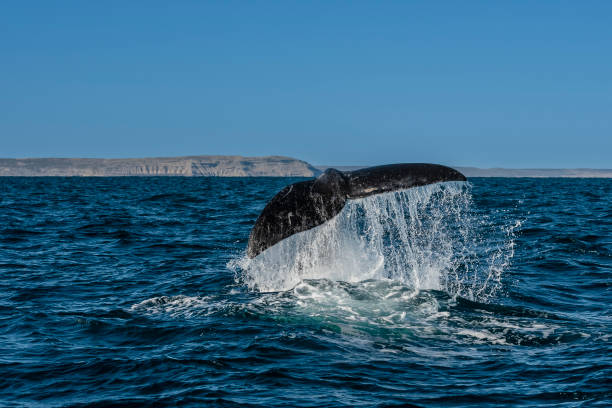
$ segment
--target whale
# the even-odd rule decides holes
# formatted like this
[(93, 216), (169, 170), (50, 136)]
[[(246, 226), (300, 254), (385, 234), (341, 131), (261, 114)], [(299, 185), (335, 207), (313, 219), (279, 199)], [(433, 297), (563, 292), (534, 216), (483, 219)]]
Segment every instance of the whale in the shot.
[(466, 181), (466, 177), (455, 169), (438, 164), (418, 163), (399, 163), (365, 168), (343, 172), (333, 168), (329, 168), (316, 178), (288, 185), (275, 195), (266, 205), (260, 214), (250, 232), (247, 248), (247, 257), (253, 258), (283, 240), (293, 235), (316, 227), (334, 218), (344, 207), (349, 200), (446, 181)]

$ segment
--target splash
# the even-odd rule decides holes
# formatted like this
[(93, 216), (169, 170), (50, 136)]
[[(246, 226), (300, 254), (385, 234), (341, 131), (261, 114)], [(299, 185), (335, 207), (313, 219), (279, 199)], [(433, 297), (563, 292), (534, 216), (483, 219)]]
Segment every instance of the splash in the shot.
[(469, 183), (447, 182), (351, 200), (339, 214), (327, 223), (285, 239), (253, 259), (244, 256), (227, 264), (250, 289), (268, 292), (289, 290), (305, 280), (322, 279), (354, 283), (369, 280), (389, 280), (399, 282), (414, 292), (431, 289), (482, 301), (494, 295), (500, 289), (502, 272), (508, 266), (513, 255), (513, 231), (497, 228), (492, 240), (490, 233), (496, 229), (485, 216), (478, 216), (473, 210)]

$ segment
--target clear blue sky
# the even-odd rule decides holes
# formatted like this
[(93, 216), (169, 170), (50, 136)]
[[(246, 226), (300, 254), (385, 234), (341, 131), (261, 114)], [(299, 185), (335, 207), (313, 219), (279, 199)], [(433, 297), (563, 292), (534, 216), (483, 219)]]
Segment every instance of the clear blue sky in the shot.
[(375, 164), (397, 162), (429, 162), (486, 167), (589, 167), (612, 168), (612, 1), (399, 1), (395, 2), (321, 1), (236, 2), (172, 1), (22, 1), (3, 1), (0, 7), (0, 157), (132, 157), (206, 154), (289, 155), (317, 164)]

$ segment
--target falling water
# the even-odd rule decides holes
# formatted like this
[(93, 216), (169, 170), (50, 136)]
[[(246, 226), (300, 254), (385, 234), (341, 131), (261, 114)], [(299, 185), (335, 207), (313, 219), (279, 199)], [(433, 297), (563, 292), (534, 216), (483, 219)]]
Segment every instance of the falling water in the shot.
[(242, 258), (236, 262), (241, 271), (240, 277), (250, 288), (265, 292), (289, 290), (305, 279), (325, 279), (333, 281), (358, 282), (369, 280), (390, 280), (399, 282), (416, 292), (425, 289), (443, 290), (454, 296), (459, 295), (473, 299), (484, 300), (494, 295), (500, 286), (501, 274), (513, 255), (512, 229), (496, 231), (491, 237), (492, 227), (485, 218), (479, 218), (473, 210), (469, 184), (460, 182), (441, 183), (363, 198), (349, 201), (343, 210), (330, 221), (313, 229), (293, 235), (265, 251), (254, 259)]

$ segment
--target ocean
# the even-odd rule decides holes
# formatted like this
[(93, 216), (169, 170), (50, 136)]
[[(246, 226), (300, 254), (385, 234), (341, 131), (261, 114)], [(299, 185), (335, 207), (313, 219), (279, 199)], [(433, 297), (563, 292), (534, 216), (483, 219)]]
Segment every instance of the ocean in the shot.
[(555, 406), (609, 406), (612, 402), (612, 291), (612, 179), (471, 178), (467, 183), (443, 183), (351, 201), (333, 221), (279, 243), (252, 260), (244, 256), (250, 229), (268, 200), (286, 185), (301, 180), (293, 178), (6, 178), (0, 178), (0, 407), (31, 407), (215, 406), (232, 407)]

